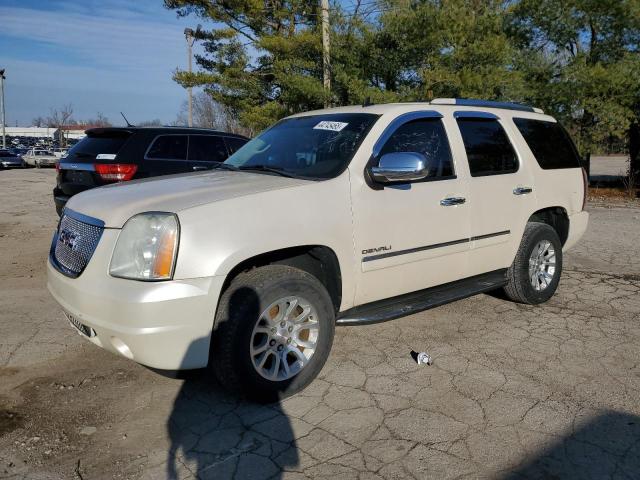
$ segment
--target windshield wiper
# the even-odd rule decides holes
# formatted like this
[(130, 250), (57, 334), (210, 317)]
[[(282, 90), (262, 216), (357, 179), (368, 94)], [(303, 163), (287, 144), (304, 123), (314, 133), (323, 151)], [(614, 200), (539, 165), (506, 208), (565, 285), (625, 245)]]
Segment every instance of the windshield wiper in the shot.
[(216, 169), (222, 169), (226, 170), (237, 171), (238, 167), (228, 164), (221, 162), (217, 162), (219, 163), (214, 163), (211, 168)]
[(285, 177), (294, 178), (300, 178), (300, 176), (281, 168), (275, 167), (271, 167), (264, 165), (250, 165), (246, 166), (241, 166), (236, 168), (239, 170), (246, 171), (250, 171), (267, 172), (274, 173)]

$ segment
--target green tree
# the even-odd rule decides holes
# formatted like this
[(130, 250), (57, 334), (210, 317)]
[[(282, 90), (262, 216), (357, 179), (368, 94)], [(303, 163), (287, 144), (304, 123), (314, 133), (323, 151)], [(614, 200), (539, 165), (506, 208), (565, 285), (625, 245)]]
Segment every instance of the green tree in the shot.
[[(582, 153), (587, 155), (596, 150), (611, 137), (633, 139), (632, 130), (639, 124), (640, 86), (639, 78), (640, 68), (639, 46), (640, 40), (640, 1), (634, 0), (522, 0), (513, 4), (509, 12), (512, 38), (522, 55), (518, 67), (529, 81), (529, 93), (531, 100), (562, 119), (572, 130)], [(633, 167), (638, 170), (636, 150)]]
[(219, 104), (236, 113), (242, 123), (256, 130), (263, 129), (277, 119), (294, 112), (322, 107), (325, 96), (322, 83), (321, 37), (318, 26), (319, 10), (316, 2), (305, 0), (260, 1), (254, 0), (232, 0), (217, 2), (202, 0), (165, 0), (166, 7), (176, 10), (182, 16), (192, 14), (217, 23), (221, 27), (199, 33), (199, 39), (203, 41), (205, 54), (195, 58), (202, 71), (190, 75), (186, 72), (176, 72), (175, 78), (182, 86), (203, 86), (208, 94)]

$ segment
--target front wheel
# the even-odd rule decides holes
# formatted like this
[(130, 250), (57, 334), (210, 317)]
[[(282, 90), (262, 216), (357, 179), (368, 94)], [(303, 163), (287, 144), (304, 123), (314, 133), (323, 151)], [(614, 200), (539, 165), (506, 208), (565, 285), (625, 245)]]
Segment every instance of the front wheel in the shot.
[(243, 393), (250, 399), (261, 402), (272, 402), (291, 395), (305, 388), (319, 373), (327, 359), (332, 345), (335, 326), (335, 315), (332, 301), (325, 287), (313, 276), (299, 269), (280, 265), (270, 265), (242, 273), (235, 278), (221, 297), (215, 321), (209, 365), (222, 385), (231, 390)]
[(516, 302), (528, 304), (537, 304), (544, 303), (552, 297), (558, 286), (562, 270), (562, 244), (555, 230), (547, 224), (536, 222), (529, 222), (526, 226), (521, 243), (512, 265), (507, 272), (507, 285), (503, 288), (508, 298)]

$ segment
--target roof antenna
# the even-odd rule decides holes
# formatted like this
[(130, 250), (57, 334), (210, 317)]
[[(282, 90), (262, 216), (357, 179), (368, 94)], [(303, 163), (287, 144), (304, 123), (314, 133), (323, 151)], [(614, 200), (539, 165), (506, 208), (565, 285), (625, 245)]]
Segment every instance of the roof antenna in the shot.
[(375, 104), (371, 101), (371, 97), (369, 96), (367, 96), (364, 101), (362, 105), (362, 107), (366, 107), (374, 105)]
[(127, 125), (127, 127), (133, 127), (135, 126), (129, 123), (129, 122), (123, 113), (124, 112), (120, 112)]

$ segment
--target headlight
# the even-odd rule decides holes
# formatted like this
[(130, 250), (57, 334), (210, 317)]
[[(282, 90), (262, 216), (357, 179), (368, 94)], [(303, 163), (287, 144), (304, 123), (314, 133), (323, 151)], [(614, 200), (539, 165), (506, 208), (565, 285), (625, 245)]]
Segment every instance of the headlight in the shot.
[(167, 280), (172, 278), (178, 246), (179, 236), (179, 224), (176, 216), (172, 213), (150, 212), (137, 215), (127, 221), (119, 235), (110, 264), (109, 272), (112, 276), (130, 279), (143, 280)]

